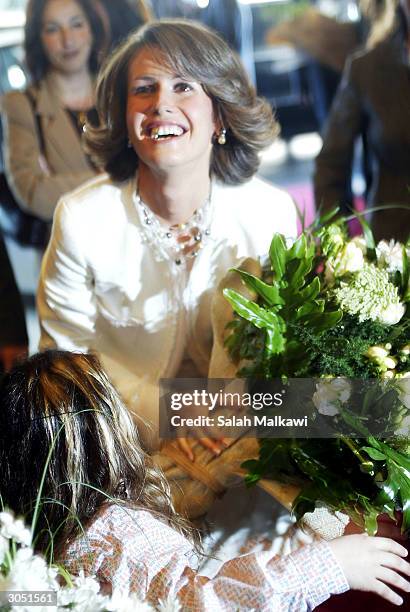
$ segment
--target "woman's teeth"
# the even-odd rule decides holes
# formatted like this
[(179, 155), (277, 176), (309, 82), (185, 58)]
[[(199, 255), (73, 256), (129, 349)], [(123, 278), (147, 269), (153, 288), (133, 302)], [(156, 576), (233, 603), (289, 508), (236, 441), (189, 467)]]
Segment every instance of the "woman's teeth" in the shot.
[(156, 126), (150, 130), (150, 138), (156, 140), (167, 137), (172, 136), (179, 136), (183, 135), (184, 131), (180, 126), (176, 125), (165, 125), (161, 126)]

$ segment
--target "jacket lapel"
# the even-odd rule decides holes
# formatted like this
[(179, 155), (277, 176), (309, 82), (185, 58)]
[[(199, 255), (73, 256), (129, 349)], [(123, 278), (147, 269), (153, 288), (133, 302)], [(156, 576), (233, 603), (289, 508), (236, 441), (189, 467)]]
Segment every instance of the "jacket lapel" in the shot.
[(57, 165), (66, 168), (67, 172), (76, 171), (80, 169), (89, 170), (90, 168), (83, 151), (80, 138), (71, 120), (66, 111), (62, 106), (59, 98), (55, 95), (51, 81), (47, 76), (42, 82), (37, 90), (37, 100), (36, 109), (39, 114), (45, 142), (47, 158), (49, 158), (49, 163), (53, 166), (53, 159)]

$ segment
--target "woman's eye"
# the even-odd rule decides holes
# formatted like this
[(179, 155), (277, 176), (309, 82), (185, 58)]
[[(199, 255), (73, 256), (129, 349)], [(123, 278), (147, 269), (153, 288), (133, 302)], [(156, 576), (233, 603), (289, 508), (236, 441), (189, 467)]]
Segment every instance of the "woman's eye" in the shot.
[(148, 85), (144, 85), (136, 86), (132, 88), (131, 93), (136, 95), (141, 94), (145, 94), (153, 92), (154, 86), (150, 84)]
[(85, 23), (83, 19), (79, 19), (72, 22), (71, 25), (74, 28), (83, 28), (85, 25)]
[(50, 24), (44, 26), (43, 31), (46, 34), (52, 34), (58, 31), (58, 26)]
[(174, 88), (176, 92), (187, 92), (192, 90), (194, 88), (193, 87), (190, 83), (184, 82), (180, 82), (176, 84)]

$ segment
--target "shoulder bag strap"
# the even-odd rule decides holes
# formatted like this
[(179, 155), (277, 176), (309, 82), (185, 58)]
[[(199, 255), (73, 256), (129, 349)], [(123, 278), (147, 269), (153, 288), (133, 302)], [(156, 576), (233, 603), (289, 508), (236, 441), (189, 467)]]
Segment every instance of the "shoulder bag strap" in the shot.
[(45, 149), (45, 143), (43, 131), (42, 129), (40, 115), (36, 111), (35, 100), (32, 94), (29, 90), (26, 90), (26, 95), (29, 101), (35, 121), (37, 137), (41, 154), (46, 158)]

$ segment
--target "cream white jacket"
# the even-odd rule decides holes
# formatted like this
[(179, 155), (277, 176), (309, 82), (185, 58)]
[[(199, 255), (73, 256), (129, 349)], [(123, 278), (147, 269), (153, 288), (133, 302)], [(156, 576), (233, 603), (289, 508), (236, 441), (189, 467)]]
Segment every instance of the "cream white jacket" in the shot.
[(212, 215), (210, 235), (188, 275), (184, 266), (177, 266), (173, 260), (160, 257), (155, 246), (147, 239), (136, 209), (135, 180), (116, 185), (104, 175), (91, 181), (61, 199), (56, 209), (51, 240), (43, 261), (38, 297), (38, 309), (41, 326), (41, 348), (55, 347), (78, 351), (95, 350), (132, 413), (153, 422), (153, 431), (157, 431), (158, 409), (158, 379), (176, 375), (185, 349), (202, 375), (206, 377), (212, 346), (212, 332), (210, 310), (213, 290), (228, 270), (246, 256), (257, 257), (266, 255), (274, 232), (282, 232), (287, 238), (296, 236), (296, 211), (290, 195), (257, 178), (235, 187), (213, 183), (211, 199)]

